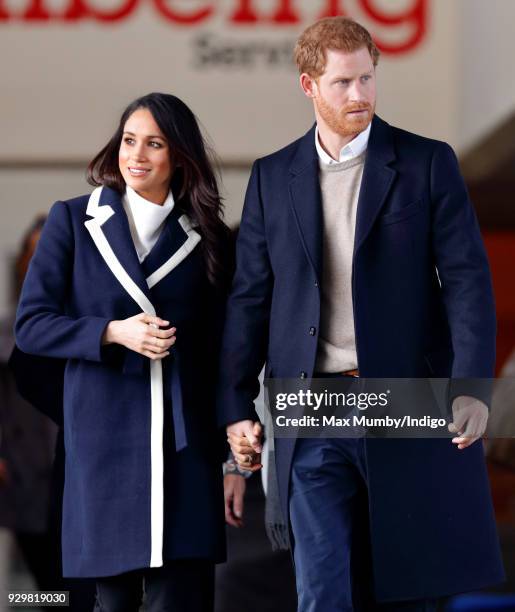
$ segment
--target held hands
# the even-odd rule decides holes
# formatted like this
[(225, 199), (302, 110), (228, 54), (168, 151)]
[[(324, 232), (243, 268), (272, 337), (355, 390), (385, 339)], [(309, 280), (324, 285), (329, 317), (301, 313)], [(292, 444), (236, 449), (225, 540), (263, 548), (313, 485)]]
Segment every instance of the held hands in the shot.
[(261, 424), (257, 421), (253, 423), (252, 420), (243, 420), (227, 426), (227, 435), (231, 450), (238, 465), (242, 469), (254, 472), (258, 470), (262, 467), (261, 460), (261, 453), (262, 447), (261, 443), (262, 433), (262, 429)]
[(483, 435), (486, 429), (488, 417), (488, 409), (486, 405), (478, 399), (468, 396), (459, 396), (454, 399), (452, 406), (453, 418), (453, 422), (448, 425), (448, 428), (451, 433), (456, 433), (459, 435), (451, 440), (453, 444), (457, 444), (457, 448), (461, 450), (471, 445)]
[(131, 350), (141, 354), (153, 360), (159, 360), (169, 355), (169, 349), (175, 342), (176, 327), (164, 330), (158, 328), (168, 326), (169, 322), (155, 316), (142, 313), (123, 320), (113, 320), (108, 324), (104, 333), (103, 344), (119, 344)]

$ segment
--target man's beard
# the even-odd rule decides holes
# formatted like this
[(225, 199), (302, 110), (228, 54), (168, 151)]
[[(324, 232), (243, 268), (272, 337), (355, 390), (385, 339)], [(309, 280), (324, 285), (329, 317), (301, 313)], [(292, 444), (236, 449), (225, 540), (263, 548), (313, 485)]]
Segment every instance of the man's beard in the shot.
[[(352, 102), (337, 110), (328, 104), (320, 94), (315, 100), (319, 114), (333, 132), (346, 137), (357, 134), (365, 130), (371, 121), (376, 108), (365, 102)], [(355, 116), (348, 115), (349, 111), (366, 110), (367, 114)]]

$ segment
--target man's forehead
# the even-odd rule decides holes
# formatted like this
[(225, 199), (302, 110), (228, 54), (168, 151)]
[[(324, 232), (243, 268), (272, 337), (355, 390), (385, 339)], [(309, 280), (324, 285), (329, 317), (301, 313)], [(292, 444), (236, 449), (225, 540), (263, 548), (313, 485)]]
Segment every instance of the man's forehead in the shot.
[(337, 64), (342, 65), (354, 66), (359, 65), (363, 66), (367, 65), (373, 66), (373, 60), (367, 47), (364, 46), (354, 51), (348, 51), (341, 49), (330, 48), (326, 50), (325, 56), (326, 62), (326, 71), (328, 66)]

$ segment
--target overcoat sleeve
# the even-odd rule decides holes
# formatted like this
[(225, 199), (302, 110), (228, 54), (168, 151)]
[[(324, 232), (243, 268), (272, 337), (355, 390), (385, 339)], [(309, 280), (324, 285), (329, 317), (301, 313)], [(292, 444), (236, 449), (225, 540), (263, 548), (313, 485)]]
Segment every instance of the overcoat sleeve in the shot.
[(259, 384), (258, 377), (265, 360), (268, 344), (268, 331), (273, 283), (273, 273), (268, 253), (260, 186), (259, 160), (254, 163), (246, 194), (244, 207), (236, 247), (236, 269), (231, 292), (228, 300), (222, 344), (217, 402), (219, 425), (225, 425), (245, 419), (258, 420), (254, 407), (254, 400), (259, 394)]
[[(489, 378), (494, 375), (496, 322), (494, 298), (488, 261), (473, 206), (469, 198), (456, 156), (451, 147), (444, 143), (439, 143), (433, 155), (431, 171), (431, 190), (433, 215), (432, 230), (433, 249), (452, 342), (453, 357), (452, 379), (463, 379), (464, 388), (457, 382), (453, 382), (453, 396), (463, 394), (475, 396), (489, 403), (489, 383), (469, 380), (475, 378)], [(473, 385), (469, 390), (466, 385)]]
[(66, 311), (66, 306), (72, 281), (74, 256), (74, 240), (70, 212), (65, 202), (56, 202), (50, 212), (24, 282), (15, 325), (16, 342), (20, 349), (29, 354), (68, 359), (82, 359), (101, 362), (102, 356), (102, 336), (110, 319), (95, 316), (71, 317)]

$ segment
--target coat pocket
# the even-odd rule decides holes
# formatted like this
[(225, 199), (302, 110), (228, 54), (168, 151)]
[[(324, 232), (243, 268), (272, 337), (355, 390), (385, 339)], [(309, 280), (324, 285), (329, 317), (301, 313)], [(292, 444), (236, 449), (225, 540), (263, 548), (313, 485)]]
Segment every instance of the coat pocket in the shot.
[(387, 225), (397, 223), (403, 221), (412, 217), (422, 212), (423, 208), (422, 203), (422, 199), (420, 199), (408, 205), (399, 210), (381, 215), (378, 219), (378, 223), (381, 225)]

